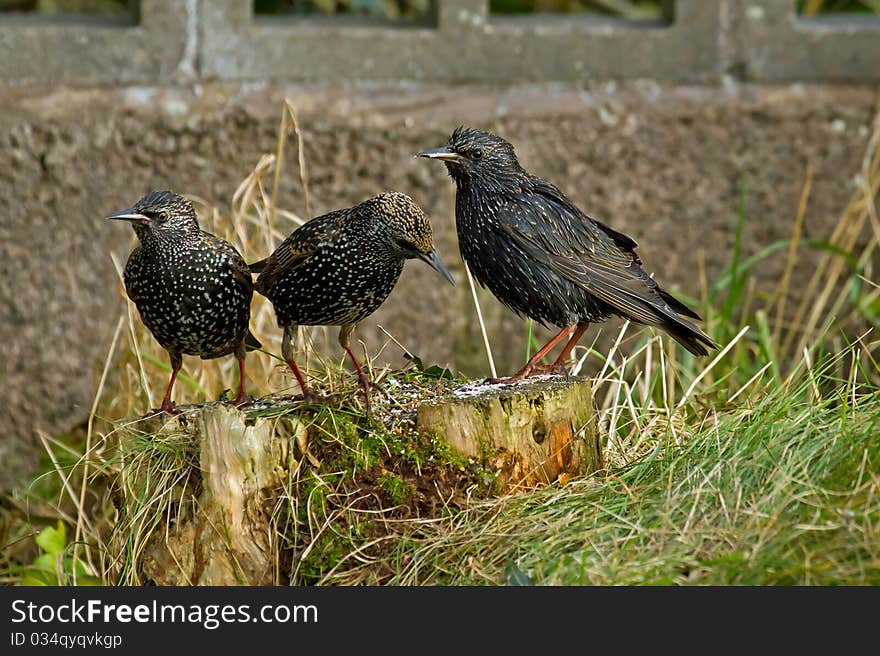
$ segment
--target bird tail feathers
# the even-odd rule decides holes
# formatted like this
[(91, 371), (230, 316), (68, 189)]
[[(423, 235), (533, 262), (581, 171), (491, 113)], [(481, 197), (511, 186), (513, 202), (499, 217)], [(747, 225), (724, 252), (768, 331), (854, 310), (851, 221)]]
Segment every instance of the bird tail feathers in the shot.
[(657, 290), (660, 296), (669, 306), (675, 313), (697, 320), (701, 320), (701, 316), (686, 305), (664, 290), (658, 288)]
[(709, 354), (707, 347), (713, 349), (718, 348), (712, 339), (695, 325), (681, 316), (699, 319), (699, 315), (663, 290), (656, 289), (663, 302), (659, 303), (656, 296), (648, 297), (634, 293), (621, 287), (614, 288), (615, 294), (603, 294), (608, 288), (596, 287), (593, 291), (626, 318), (640, 323), (657, 327), (667, 332), (686, 349), (694, 355), (705, 356)]
[(692, 324), (679, 318), (676, 322), (668, 320), (661, 325), (675, 340), (691, 353), (697, 356), (707, 356), (710, 351), (706, 348), (713, 349), (717, 349), (717, 346), (708, 335)]
[(665, 331), (692, 354), (699, 356), (705, 356), (709, 354), (709, 349), (717, 349), (717, 346), (710, 337), (694, 324), (678, 315), (699, 319), (699, 315), (663, 290), (657, 290), (665, 303), (661, 304), (656, 302), (656, 298), (650, 299), (629, 295), (625, 316), (640, 323), (655, 326)]

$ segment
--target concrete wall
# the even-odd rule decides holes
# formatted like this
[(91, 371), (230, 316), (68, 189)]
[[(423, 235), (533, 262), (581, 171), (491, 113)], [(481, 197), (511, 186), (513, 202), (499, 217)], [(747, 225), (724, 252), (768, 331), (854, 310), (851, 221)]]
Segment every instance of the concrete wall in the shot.
[(666, 0), (664, 21), (640, 22), (583, 15), (491, 16), (488, 12), (488, 0), (436, 0), (433, 19), (420, 26), (403, 26), (359, 20), (253, 17), (251, 0), (140, 0), (138, 20), (109, 22), (105, 19), (50, 20), (39, 17), (3, 17), (0, 23), (0, 84), (156, 84), (216, 80), (235, 81), (261, 79), (306, 80), (399, 79), (445, 81), (529, 81), (642, 78), (683, 81), (717, 81), (727, 74), (753, 81), (880, 81), (880, 17), (853, 15), (798, 19), (794, 0)]

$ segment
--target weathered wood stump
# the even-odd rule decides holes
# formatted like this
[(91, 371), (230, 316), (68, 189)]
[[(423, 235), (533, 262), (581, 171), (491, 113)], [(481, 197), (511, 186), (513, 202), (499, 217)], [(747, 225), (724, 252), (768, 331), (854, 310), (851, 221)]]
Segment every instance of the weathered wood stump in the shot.
[[(292, 543), (302, 544), (296, 533), (299, 520), (289, 520), (312, 500), (300, 498), (299, 481), (322, 476), (321, 465), (309, 447), (328, 459), (328, 477), (341, 473), (333, 453), (356, 451), (377, 428), (377, 420), (389, 432), (373, 446), (384, 460), (380, 464), (362, 457), (357, 466), (360, 476), (388, 467), (411, 477), (421, 468), (394, 464), (401, 447), (392, 453), (385, 442), (394, 432), (412, 443), (444, 445), (469, 458), (497, 484), (487, 483), (486, 492), (519, 490), (598, 470), (601, 460), (591, 388), (588, 380), (554, 378), (500, 386), (448, 385), (442, 395), (429, 400), (414, 396), (407, 419), (393, 413), (383, 416), (381, 406), (370, 421), (346, 408), (322, 410), (319, 421), (316, 411), (288, 398), (266, 399), (244, 411), (218, 403), (187, 407), (181, 417), (155, 416), (120, 423), (120, 459), (117, 505), (119, 520), (113, 551), (122, 582), (150, 582), (161, 585), (261, 585), (286, 583), (281, 563), (302, 557), (311, 547), (281, 553)], [(461, 471), (460, 460), (431, 465)], [(343, 422), (348, 422), (347, 443), (339, 439)], [(440, 469), (427, 470), (448, 481)], [(436, 489), (429, 481), (422, 489)]]
[[(180, 490), (174, 520), (152, 532), (141, 547), (144, 574), (159, 585), (268, 585), (275, 580), (277, 548), (274, 531), (269, 530), (274, 499), (299, 463), (293, 447), (299, 445), (298, 453), (306, 452), (307, 426), (295, 415), (246, 422), (246, 415), (232, 406), (210, 404), (186, 411), (181, 417), (156, 416), (128, 423), (129, 438), (151, 434), (165, 440), (161, 447), (169, 449), (169, 440), (197, 446), (199, 482), (188, 481)], [(134, 491), (144, 490), (148, 496), (166, 495), (172, 499), (178, 492), (162, 489), (161, 483), (149, 484), (161, 476), (161, 466), (148, 461), (135, 464), (135, 471), (128, 474), (129, 479), (141, 479), (130, 484)], [(123, 502), (135, 506), (123, 509), (129, 514), (137, 514), (139, 504), (148, 499), (131, 498)], [(141, 515), (150, 516), (149, 510), (143, 509)]]
[(497, 471), (503, 489), (519, 489), (566, 479), (571, 476), (591, 473), (599, 469), (602, 463), (591, 383), (587, 378), (531, 378), (517, 383), (501, 385), (471, 384), (459, 387), (446, 397), (422, 403), (418, 408), (417, 429), (421, 432), (438, 435), (463, 455), (477, 458)]

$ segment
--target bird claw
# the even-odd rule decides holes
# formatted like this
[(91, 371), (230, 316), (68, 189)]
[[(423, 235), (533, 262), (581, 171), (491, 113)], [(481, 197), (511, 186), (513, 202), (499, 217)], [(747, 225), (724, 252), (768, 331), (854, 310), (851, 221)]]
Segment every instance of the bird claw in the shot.
[(569, 375), (567, 368), (560, 364), (553, 364), (549, 365), (534, 365), (531, 369), (524, 377), (532, 377), (530, 376), (553, 374), (563, 376), (567, 378)]
[(301, 396), (302, 400), (308, 403), (318, 405), (332, 401), (338, 395), (322, 395), (315, 392), (308, 388), (307, 388), (302, 391)]
[(234, 399), (228, 402), (233, 406), (239, 408), (253, 403), (254, 399), (250, 396), (246, 394), (242, 395), (240, 394)]
[(550, 365), (534, 365), (524, 369), (509, 377), (495, 378), (486, 378), (483, 382), (490, 385), (515, 383), (528, 378), (541, 375), (560, 375), (567, 378), (569, 374), (568, 370), (563, 366), (558, 364), (552, 364)]
[(162, 403), (164, 404), (158, 408), (152, 409), (147, 412), (143, 417), (151, 417), (159, 415), (164, 413), (170, 416), (174, 416), (181, 415), (182, 411), (172, 404), (166, 404)]

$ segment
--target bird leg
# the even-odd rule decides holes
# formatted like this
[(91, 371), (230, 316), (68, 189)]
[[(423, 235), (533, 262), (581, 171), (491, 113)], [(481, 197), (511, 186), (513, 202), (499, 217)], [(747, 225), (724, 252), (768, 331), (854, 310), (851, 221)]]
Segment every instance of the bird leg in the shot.
[(235, 356), (238, 361), (240, 378), (239, 376), (239, 391), (237, 396), (232, 403), (236, 406), (241, 406), (250, 403), (252, 400), (245, 391), (245, 348), (243, 343), (236, 347)]
[(355, 356), (350, 347), (344, 347), (353, 364), (356, 369), (360, 386), (364, 392), (367, 409), (369, 414), (370, 402), (370, 389), (371, 383), (364, 374)]
[(294, 344), (295, 338), (294, 334), (297, 328), (296, 326), (290, 325), (284, 327), (283, 333), (282, 350), (283, 356), (299, 383), (302, 391), (303, 398), (307, 401), (315, 403), (320, 402), (321, 397), (309, 388), (294, 359), (295, 351)]
[(561, 369), (565, 370), (565, 366), (572, 351), (590, 325), (589, 322), (577, 323), (576, 329), (558, 357), (552, 365), (535, 365), (534, 370), (545, 368), (549, 371), (557, 371)]
[(564, 328), (543, 347), (527, 362), (523, 368), (508, 378), (496, 379), (490, 379), (492, 383), (509, 382), (514, 382), (525, 378), (531, 375), (535, 375), (549, 372), (558, 371), (561, 365), (555, 363), (549, 366), (541, 365), (540, 361), (561, 341), (572, 333), (579, 324), (574, 324)]
[(171, 414), (179, 414), (179, 410), (176, 409), (171, 399), (173, 387), (179, 371), (182, 366), (182, 354), (169, 352), (169, 356), (172, 368), (171, 377), (159, 411)]
[(342, 326), (339, 335), (339, 343), (347, 353), (355, 368), (358, 376), (360, 387), (364, 392), (367, 410), (368, 415), (370, 410), (370, 389), (371, 383), (364, 373), (355, 355), (350, 347), (350, 338), (357, 324), (349, 324)]

